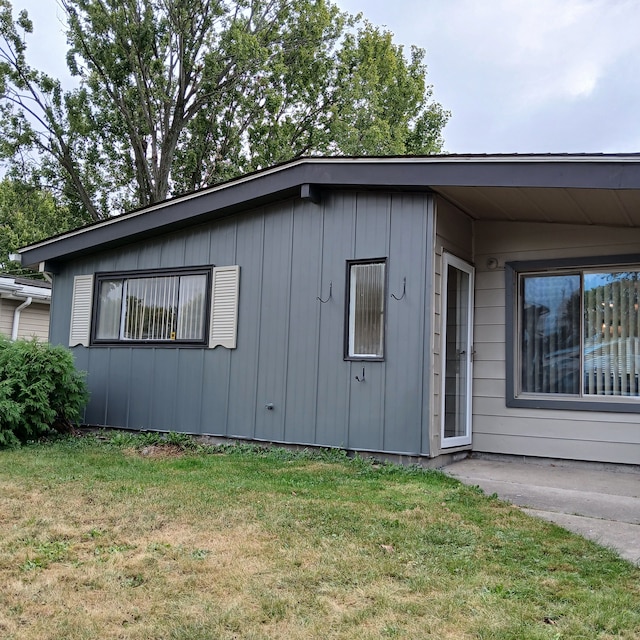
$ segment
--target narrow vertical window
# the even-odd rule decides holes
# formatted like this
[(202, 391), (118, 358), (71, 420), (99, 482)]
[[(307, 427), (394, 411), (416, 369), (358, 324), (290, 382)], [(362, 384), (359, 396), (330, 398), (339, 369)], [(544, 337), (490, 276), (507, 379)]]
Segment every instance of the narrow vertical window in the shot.
[(382, 359), (384, 355), (385, 297), (385, 271), (386, 265), (384, 261), (349, 263), (348, 270), (348, 312), (346, 350), (345, 357), (355, 359)]

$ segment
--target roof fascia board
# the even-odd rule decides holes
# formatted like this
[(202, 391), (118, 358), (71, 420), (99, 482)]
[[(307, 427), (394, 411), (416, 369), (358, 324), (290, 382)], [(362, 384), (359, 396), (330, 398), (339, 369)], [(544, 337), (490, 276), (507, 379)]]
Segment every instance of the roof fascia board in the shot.
[(87, 252), (94, 248), (111, 246), (223, 216), (247, 208), (299, 194), (302, 183), (334, 188), (378, 188), (436, 190), (438, 186), (501, 187), (640, 189), (640, 156), (435, 156), (431, 157), (369, 158), (304, 158), (223, 184), (180, 197), (120, 216), (19, 249), (23, 264), (30, 265)]

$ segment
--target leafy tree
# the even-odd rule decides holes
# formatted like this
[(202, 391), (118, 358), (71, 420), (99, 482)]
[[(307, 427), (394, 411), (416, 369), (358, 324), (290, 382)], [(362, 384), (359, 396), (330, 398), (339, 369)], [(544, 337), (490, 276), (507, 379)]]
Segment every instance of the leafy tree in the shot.
[(81, 225), (87, 220), (72, 213), (67, 207), (63, 206), (49, 193), (24, 182), (5, 178), (0, 183), (0, 273), (15, 275), (27, 274), (32, 278), (35, 274), (22, 268), (19, 264), (8, 260), (8, 256), (19, 248)]
[(35, 163), (41, 177), (61, 190), (72, 210), (82, 208), (95, 220), (118, 210), (152, 204), (176, 193), (193, 190), (249, 171), (306, 154), (425, 154), (439, 151), (448, 114), (432, 98), (431, 88), (425, 84), (424, 51), (413, 47), (408, 60), (390, 33), (342, 12), (328, 0), (59, 0), (67, 16), (69, 49), (66, 63), (79, 81), (78, 88), (65, 92), (58, 81), (28, 65), (23, 33), (32, 33), (32, 23), (24, 10), (14, 20), (9, 0), (0, 0), (0, 154), (18, 168), (28, 169)]

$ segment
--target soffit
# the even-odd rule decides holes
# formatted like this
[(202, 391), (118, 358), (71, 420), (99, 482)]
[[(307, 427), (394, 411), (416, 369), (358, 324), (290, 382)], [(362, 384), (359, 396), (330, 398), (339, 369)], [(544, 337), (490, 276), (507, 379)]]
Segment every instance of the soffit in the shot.
[(636, 189), (623, 190), (614, 189), (502, 187), (433, 186), (433, 190), (458, 207), (475, 220), (535, 222), (548, 222), (566, 224), (615, 226), (620, 227), (640, 227), (640, 190)]

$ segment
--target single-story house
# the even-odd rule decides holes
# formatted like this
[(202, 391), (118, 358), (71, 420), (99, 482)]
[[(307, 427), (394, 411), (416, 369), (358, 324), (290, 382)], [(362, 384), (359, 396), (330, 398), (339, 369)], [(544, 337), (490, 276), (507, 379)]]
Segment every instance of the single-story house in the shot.
[(474, 155), (367, 158), (302, 158), (66, 233), (20, 250), (23, 265), (38, 266), (54, 279), (50, 340), (72, 348), (79, 368), (87, 371), (91, 397), (86, 413), (87, 424), (181, 432), (427, 458), (470, 451), (633, 464), (640, 463), (640, 154), (571, 155)]
[(0, 274), (0, 334), (15, 340), (19, 338), (30, 338), (35, 337), (39, 340), (48, 341), (49, 325), (49, 313), (51, 298), (51, 284), (45, 281)]

